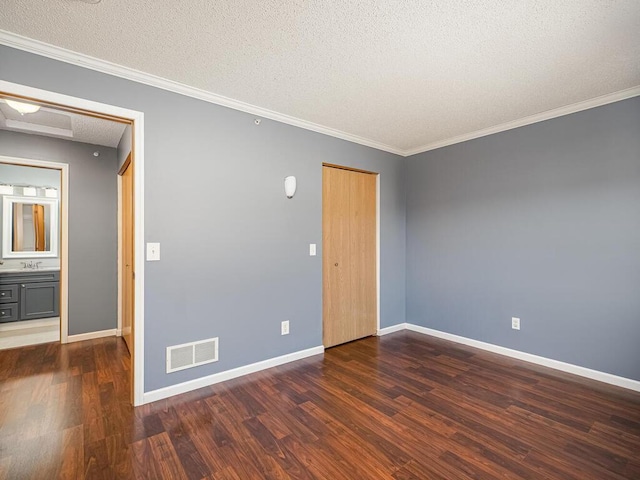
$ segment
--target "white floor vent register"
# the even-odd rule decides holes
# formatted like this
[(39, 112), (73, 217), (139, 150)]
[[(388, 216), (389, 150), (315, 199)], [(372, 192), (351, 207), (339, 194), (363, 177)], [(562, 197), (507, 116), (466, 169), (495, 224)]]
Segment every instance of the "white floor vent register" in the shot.
[(173, 372), (205, 364), (218, 361), (218, 337), (215, 338), (167, 347), (167, 373)]

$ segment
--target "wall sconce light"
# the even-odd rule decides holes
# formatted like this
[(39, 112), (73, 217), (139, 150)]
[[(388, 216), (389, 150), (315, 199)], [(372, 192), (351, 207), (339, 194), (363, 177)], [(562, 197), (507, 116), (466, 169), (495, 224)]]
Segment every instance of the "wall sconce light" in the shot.
[(295, 194), (297, 185), (296, 178), (295, 176), (287, 176), (284, 180), (285, 193), (287, 197), (287, 198), (291, 199)]

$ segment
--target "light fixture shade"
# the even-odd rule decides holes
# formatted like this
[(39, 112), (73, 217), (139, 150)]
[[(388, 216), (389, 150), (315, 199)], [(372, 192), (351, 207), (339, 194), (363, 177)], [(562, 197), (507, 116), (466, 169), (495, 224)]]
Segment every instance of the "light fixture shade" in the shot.
[(30, 113), (34, 113), (40, 110), (40, 106), (32, 104), (24, 103), (13, 100), (6, 99), (5, 102), (12, 108), (17, 111), (22, 115)]
[(296, 191), (297, 184), (296, 177), (294, 176), (288, 176), (284, 178), (285, 193), (287, 197), (288, 198), (292, 198), (294, 195)]

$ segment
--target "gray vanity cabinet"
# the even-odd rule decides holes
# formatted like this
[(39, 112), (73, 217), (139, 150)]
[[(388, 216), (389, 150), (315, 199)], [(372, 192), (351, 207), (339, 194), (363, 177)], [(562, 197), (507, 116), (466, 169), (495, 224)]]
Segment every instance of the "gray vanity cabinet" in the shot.
[(11, 322), (19, 320), (18, 309), (18, 303), (0, 303), (0, 323)]
[(31, 272), (14, 272), (6, 273), (0, 272), (0, 323), (59, 316), (59, 271), (33, 271)]
[(59, 282), (32, 282), (21, 284), (20, 299), (20, 320), (26, 320), (50, 317), (55, 317), (59, 315)]
[(0, 303), (11, 303), (18, 302), (18, 296), (19, 292), (18, 285), (0, 285)]
[(19, 296), (19, 289), (17, 284), (9, 285), (0, 285), (0, 323), (10, 322), (19, 320), (18, 306)]

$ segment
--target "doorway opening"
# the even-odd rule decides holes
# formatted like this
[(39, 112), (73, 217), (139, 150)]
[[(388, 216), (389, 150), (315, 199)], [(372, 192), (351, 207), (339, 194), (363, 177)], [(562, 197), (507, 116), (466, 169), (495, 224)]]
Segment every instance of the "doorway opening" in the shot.
[[(2, 239), (0, 246), (2, 253), (0, 257), (0, 349), (6, 349), (61, 340), (61, 307), (66, 313), (66, 305), (61, 306), (60, 285), (61, 259), (67, 257), (60, 254), (65, 245), (60, 245), (61, 233), (66, 237), (67, 165), (39, 160), (31, 160), (0, 155), (0, 230)], [(0, 103), (0, 113), (6, 111), (6, 104)], [(5, 138), (3, 144), (9, 143)]]
[[(117, 328), (77, 335), (69, 335), (69, 249), (75, 246), (69, 244), (69, 225), (68, 220), (69, 208), (69, 165), (42, 160), (14, 157), (12, 163), (18, 165), (27, 163), (38, 168), (58, 169), (61, 175), (59, 227), (58, 233), (47, 230), (50, 240), (54, 234), (59, 240), (59, 290), (60, 342), (65, 343), (121, 333), (123, 328), (122, 320), (124, 300), (128, 306), (128, 347), (131, 353), (131, 379), (132, 393), (131, 400), (134, 405), (141, 405), (143, 401), (144, 372), (143, 368), (144, 348), (144, 300), (142, 295), (144, 278), (143, 249), (143, 222), (144, 206), (143, 202), (144, 172), (143, 127), (144, 115), (140, 112), (7, 82), (0, 80), (0, 99), (9, 99), (22, 104), (40, 108), (47, 114), (64, 113), (112, 122), (127, 126), (130, 135), (128, 143), (130, 147), (127, 162), (129, 172), (129, 213), (124, 221), (122, 217), (122, 178), (114, 170), (112, 180), (114, 185), (118, 185), (113, 211), (118, 218), (116, 230), (117, 244), (113, 249), (118, 261), (111, 260), (113, 264), (118, 264), (117, 279), (117, 304), (114, 312), (117, 316)], [(122, 268), (125, 248), (130, 249), (128, 253), (130, 276), (123, 275)], [(64, 129), (52, 126), (52, 131), (39, 133), (50, 137)], [(124, 245), (122, 235), (124, 231), (131, 232), (128, 244)], [(89, 253), (72, 251), (74, 255), (91, 257), (90, 248)], [(55, 295), (55, 293), (44, 293), (43, 297)], [(72, 229), (81, 226), (73, 224)], [(122, 292), (127, 287), (127, 293)], [(34, 270), (42, 265), (38, 264)]]

